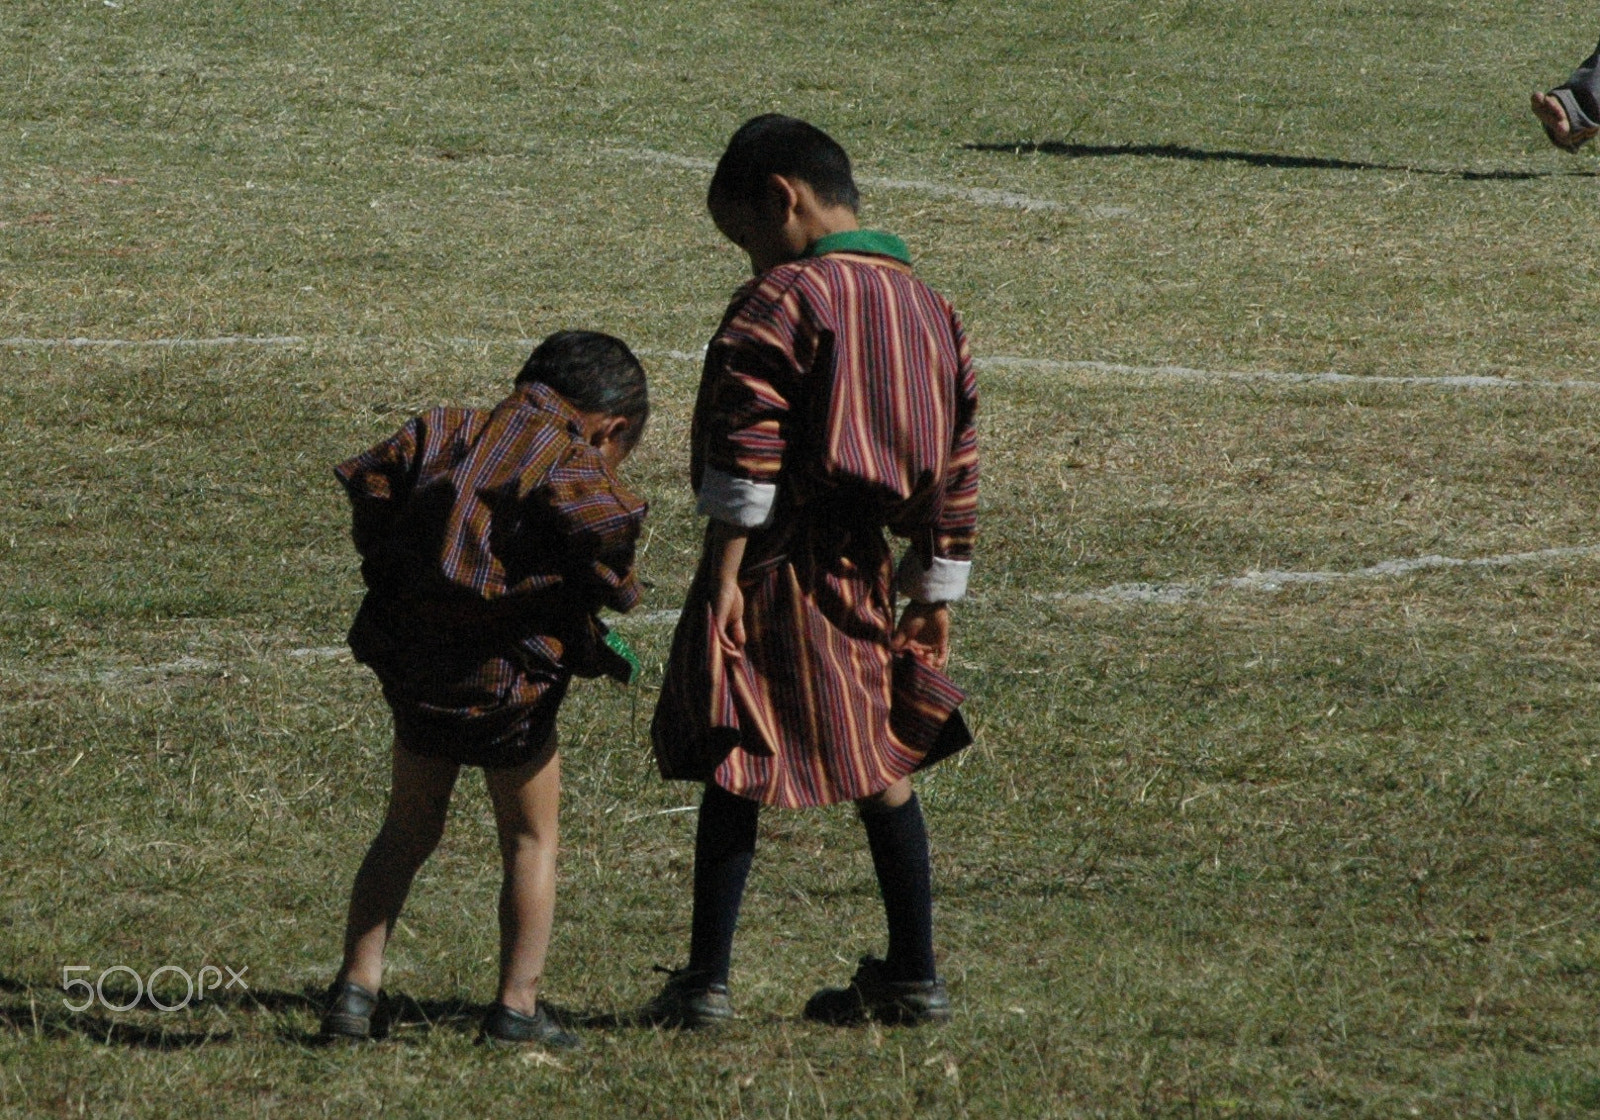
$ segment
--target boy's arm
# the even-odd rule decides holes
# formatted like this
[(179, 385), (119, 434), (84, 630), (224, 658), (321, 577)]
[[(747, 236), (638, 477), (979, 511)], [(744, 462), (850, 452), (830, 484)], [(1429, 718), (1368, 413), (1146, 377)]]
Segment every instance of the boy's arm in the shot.
[(816, 350), (816, 331), (790, 277), (769, 277), (744, 295), (709, 346), (693, 421), (691, 475), (700, 514), (742, 529), (764, 528), (769, 524), (776, 504), (779, 478), (786, 457), (792, 392), (803, 379)]
[(711, 604), (715, 634), (725, 656), (735, 660), (740, 658), (746, 642), (746, 633), (743, 621), (744, 597), (737, 580), (750, 531), (713, 519), (708, 524), (705, 547), (714, 582)]
[(737, 579), (751, 531), (770, 525), (777, 501), (777, 481), (786, 446), (783, 427), (789, 404), (760, 368), (763, 353), (752, 347), (740, 353), (730, 349), (719, 363), (708, 366), (703, 416), (697, 416), (702, 437), (696, 511), (709, 518), (704, 545), (706, 563), (714, 581), (711, 602), (716, 639), (725, 657), (738, 660), (745, 645), (744, 598)]
[(946, 470), (944, 501), (932, 534), (930, 562), (925, 568), (916, 548), (908, 549), (898, 573), (899, 590), (910, 598), (891, 641), (894, 650), (907, 650), (940, 670), (948, 663), (950, 647), (949, 602), (965, 597), (976, 535), (979, 465), (976, 432), (977, 392), (974, 365), (959, 319), (952, 316), (959, 360), (957, 384), (958, 398), (951, 453)]
[(731, 349), (708, 361), (707, 378), (697, 410), (697, 513), (709, 517), (704, 546), (706, 563), (714, 581), (711, 600), (715, 636), (725, 658), (740, 659), (745, 643), (744, 598), (737, 579), (751, 531), (770, 525), (777, 499), (777, 479), (786, 445), (782, 424), (789, 404), (760, 370), (760, 352), (751, 347), (740, 354)]
[(605, 606), (623, 613), (633, 608), (643, 595), (634, 572), (635, 546), (648, 506), (624, 488), (605, 466), (597, 450), (585, 444), (575, 444), (551, 470), (545, 485), (536, 492), (553, 518), (564, 541), (568, 576), (578, 585), (573, 589), (587, 598), (592, 606)]
[(968, 345), (958, 320), (952, 319), (960, 362), (957, 380), (957, 397), (950, 454), (946, 465), (943, 501), (929, 540), (907, 551), (898, 573), (898, 589), (914, 603), (940, 603), (958, 600), (966, 594), (976, 534), (978, 502), (979, 463), (976, 427), (977, 401), (976, 377)]
[(411, 420), (395, 434), (361, 454), (335, 466), (334, 473), (346, 490), (352, 507), (352, 536), (358, 552), (365, 557), (381, 539), (394, 513), (409, 492), (412, 485), (423, 439), (424, 418), (418, 417)]
[(794, 386), (804, 371), (804, 355), (814, 352), (814, 331), (789, 283), (764, 282), (746, 294), (737, 312), (728, 318), (709, 349), (694, 416), (692, 470), (697, 512), (709, 518), (703, 556), (714, 583), (711, 597), (714, 631), (724, 656), (738, 660), (745, 645), (744, 597), (737, 580), (750, 532), (770, 526), (778, 499), (778, 484), (786, 453), (790, 404), (785, 386)]
[(696, 491), (698, 514), (746, 531), (769, 525), (777, 498), (777, 482), (787, 444), (784, 426), (789, 410), (788, 402), (773, 383), (774, 375), (762, 366), (774, 359), (753, 347), (727, 348), (714, 355), (706, 374), (708, 382), (696, 415), (699, 466)]

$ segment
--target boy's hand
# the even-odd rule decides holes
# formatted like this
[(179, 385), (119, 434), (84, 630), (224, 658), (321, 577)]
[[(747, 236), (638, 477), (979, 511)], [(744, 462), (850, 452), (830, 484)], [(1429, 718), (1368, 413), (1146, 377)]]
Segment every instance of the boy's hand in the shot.
[(950, 646), (949, 611), (947, 604), (909, 602), (905, 608), (891, 640), (891, 647), (895, 652), (908, 651), (932, 668), (943, 670), (948, 662)]
[(744, 607), (744, 597), (736, 579), (719, 581), (711, 603), (716, 637), (724, 655), (731, 660), (740, 660), (747, 638), (743, 619)]

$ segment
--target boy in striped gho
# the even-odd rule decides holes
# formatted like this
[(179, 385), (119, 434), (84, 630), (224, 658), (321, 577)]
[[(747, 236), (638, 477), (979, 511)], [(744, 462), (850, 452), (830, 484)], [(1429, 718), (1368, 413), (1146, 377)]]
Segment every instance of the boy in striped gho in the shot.
[[(737, 293), (708, 349), (692, 425), (691, 481), (708, 524), (704, 549), (674, 640), (651, 735), (663, 776), (705, 782), (696, 840), (690, 957), (644, 1011), (652, 1022), (700, 1027), (731, 1016), (727, 984), (734, 928), (753, 855), (759, 806), (818, 806), (853, 799), (865, 828), (888, 919), (888, 953), (864, 959), (847, 988), (818, 991), (806, 1005), (806, 1017), (831, 1022), (944, 1020), (950, 1000), (934, 968), (929, 843), (909, 774), (971, 742), (957, 709), (963, 696), (942, 673), (949, 652), (949, 602), (965, 594), (975, 530), (978, 470), (975, 378), (960, 322), (950, 305), (913, 275), (903, 241), (857, 227), (858, 196), (847, 155), (829, 136), (803, 121), (773, 114), (752, 119), (735, 132), (709, 186), (708, 207), (718, 229), (748, 254), (755, 277)], [(910, 601), (894, 621), (894, 567), (884, 529), (908, 541), (897, 587)]]
[(579, 1042), (537, 1001), (552, 928), (559, 818), (560, 766), (556, 719), (572, 676), (633, 675), (593, 614), (603, 607), (628, 612), (642, 595), (632, 566), (646, 504), (624, 488), (615, 471), (641, 438), (650, 411), (645, 372), (624, 342), (598, 332), (561, 331), (542, 341), (523, 366), (512, 393), (492, 409), (437, 408), (413, 419), (390, 438), (335, 468), (351, 502), (354, 538), (368, 590), (348, 637), (356, 658), (374, 669), (393, 714), (392, 783), (385, 819), (356, 875), (347, 916), (343, 963), (329, 994), (320, 1032), (327, 1041), (356, 1041), (372, 1036), (387, 945), (415, 875), (441, 838), (460, 767), (482, 767), (491, 798), (502, 859), (499, 996), (483, 1022), (484, 1040), (571, 1049)]

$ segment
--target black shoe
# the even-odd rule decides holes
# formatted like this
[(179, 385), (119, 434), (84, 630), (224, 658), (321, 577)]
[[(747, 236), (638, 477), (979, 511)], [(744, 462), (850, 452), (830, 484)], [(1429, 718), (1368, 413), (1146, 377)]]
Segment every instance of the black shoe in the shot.
[(695, 1029), (711, 1026), (730, 1020), (733, 1016), (728, 987), (725, 983), (707, 981), (703, 972), (688, 969), (670, 970), (656, 967), (669, 975), (660, 993), (639, 1012), (639, 1020), (648, 1025)]
[(951, 1004), (944, 982), (939, 979), (915, 981), (894, 980), (887, 977), (883, 960), (868, 956), (863, 958), (848, 987), (843, 989), (821, 989), (806, 1003), (804, 1018), (835, 1025), (859, 1024), (870, 1018), (885, 1023), (909, 1025), (948, 1021), (951, 1016)]
[(325, 1042), (357, 1042), (369, 1039), (373, 1036), (373, 1018), (379, 1003), (379, 996), (364, 987), (347, 980), (339, 980), (330, 985), (320, 1028), (320, 1038)]
[(500, 1003), (495, 1003), (489, 1010), (482, 1024), (479, 1041), (488, 1043), (510, 1045), (533, 1043), (550, 1049), (571, 1051), (581, 1049), (582, 1044), (578, 1036), (560, 1026), (541, 1004), (537, 1005), (535, 1013), (531, 1015), (514, 1010)]

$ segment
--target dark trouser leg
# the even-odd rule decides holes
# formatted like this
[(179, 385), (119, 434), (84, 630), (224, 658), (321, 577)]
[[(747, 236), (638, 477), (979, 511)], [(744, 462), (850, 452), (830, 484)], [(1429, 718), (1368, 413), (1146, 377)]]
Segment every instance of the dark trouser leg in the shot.
[(759, 803), (734, 795), (708, 782), (701, 804), (696, 835), (693, 913), (689, 969), (710, 983), (727, 984), (731, 952), (742, 896), (755, 851)]
[(1564, 84), (1550, 92), (1561, 102), (1568, 118), (1569, 127), (1574, 131), (1596, 127), (1600, 122), (1600, 44), (1596, 49), (1580, 66)]
[(902, 805), (888, 810), (864, 804), (860, 810), (885, 908), (889, 937), (885, 971), (895, 980), (932, 980), (936, 977), (932, 939), (931, 864), (925, 821), (915, 794)]
[(1600, 45), (1597, 45), (1595, 50), (1584, 62), (1580, 64), (1579, 70), (1594, 70), (1600, 66)]

